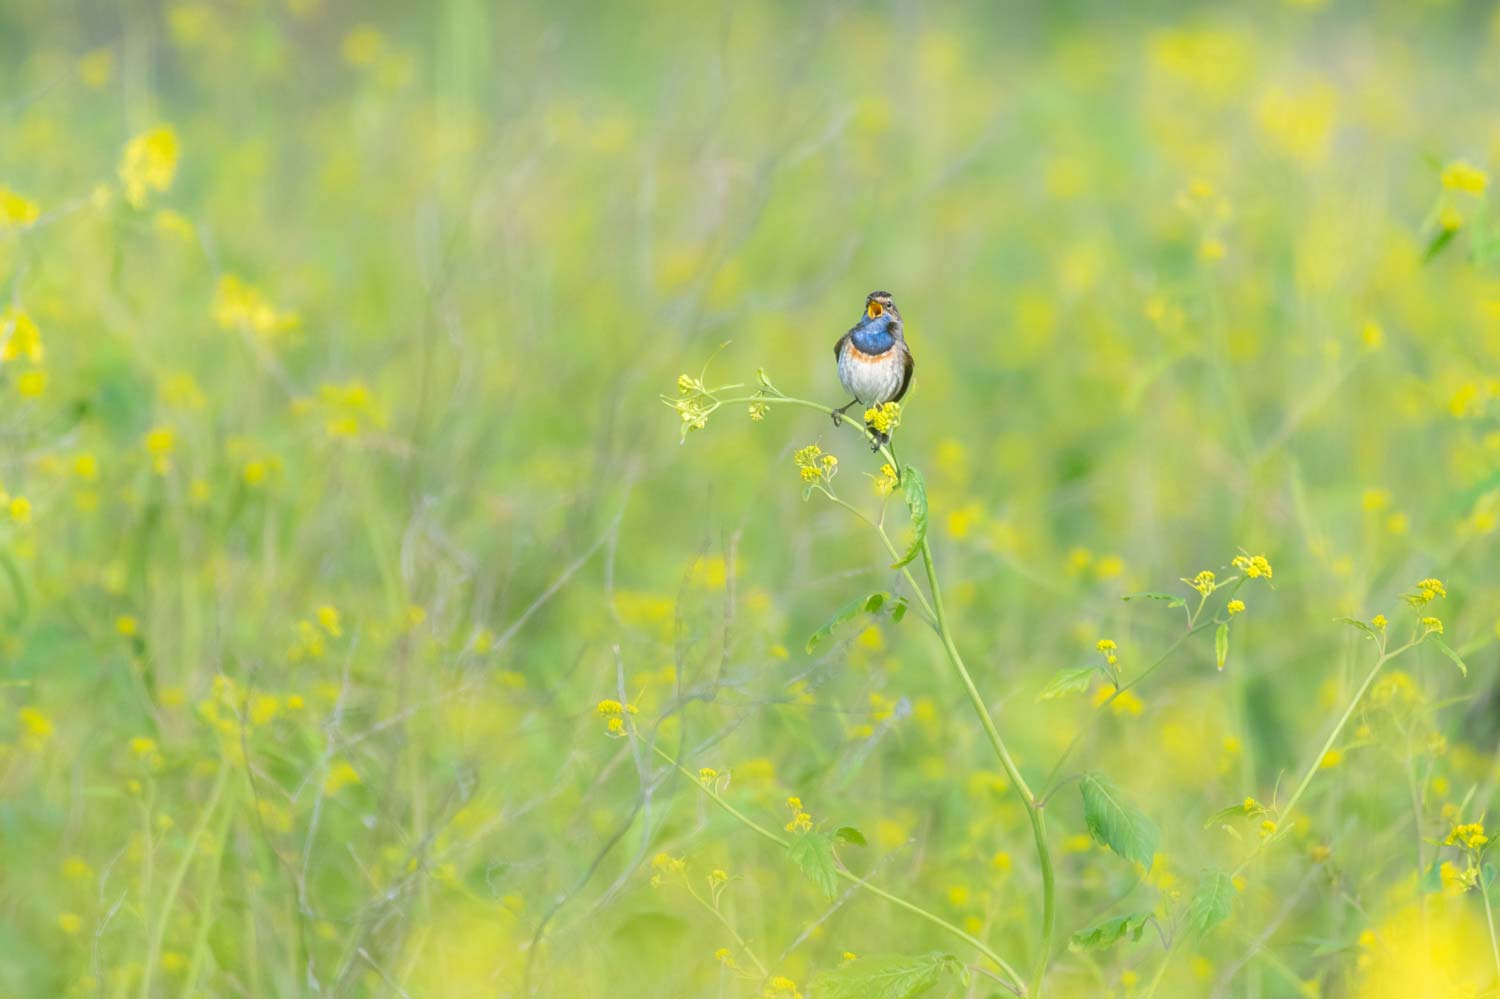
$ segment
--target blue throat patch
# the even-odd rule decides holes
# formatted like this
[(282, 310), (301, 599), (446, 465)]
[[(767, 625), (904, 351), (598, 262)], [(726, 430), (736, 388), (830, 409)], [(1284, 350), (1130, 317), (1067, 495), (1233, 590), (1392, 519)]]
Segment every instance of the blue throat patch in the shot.
[(880, 355), (891, 349), (895, 342), (895, 338), (886, 325), (882, 324), (879, 328), (869, 327), (860, 329), (854, 333), (851, 338), (853, 345), (865, 354), (874, 355)]

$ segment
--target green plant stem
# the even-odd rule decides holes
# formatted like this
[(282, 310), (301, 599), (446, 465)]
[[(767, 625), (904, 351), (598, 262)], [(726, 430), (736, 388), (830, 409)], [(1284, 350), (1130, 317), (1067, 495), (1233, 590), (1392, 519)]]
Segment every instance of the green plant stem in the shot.
[[(984, 942), (934, 913), (874, 885), (840, 865), (835, 869), (838, 876), (939, 927), (968, 944), (1006, 973), (1021, 995), (1026, 995), (1025, 981), (1015, 969)], [(789, 845), (787, 840), (742, 813), (659, 746), (652, 744), (652, 751), (677, 770), (727, 813), (760, 836), (784, 849)]]
[(690, 884), (684, 883), (689, 894), (721, 924), (740, 948), (753, 963), (762, 978), (768, 977), (769, 973), (765, 966), (743, 938), (723, 914), (713, 905), (699, 895)]
[[(777, 395), (748, 396), (717, 400), (720, 405), (761, 402), (769, 404), (783, 403), (800, 406), (825, 414), (832, 418), (836, 412), (833, 408), (812, 401), (783, 395), (777, 390)], [(862, 417), (851, 418), (843, 414), (839, 414), (841, 426), (846, 425), (862, 436), (867, 443), (874, 445), (877, 440), (864, 424)], [(892, 452), (886, 444), (881, 444), (878, 449), (896, 471), (899, 478), (900, 468)]]
[(1007, 748), (955, 644), (946, 614), (929, 542), (924, 536), (919, 546), (939, 633), (951, 664), (961, 680), (994, 750), (1028, 813), (1042, 877), (1043, 891), (1042, 939), (1029, 982), (1029, 995), (1038, 996), (1049, 960), (1056, 920), (1055, 905), (1055, 876), (1041, 808)]
[[(1312, 758), (1304, 775), (1285, 806), (1277, 810), (1277, 821), (1284, 831), (1287, 827), (1287, 821), (1319, 770), (1321, 762), (1337, 740), (1363, 698), (1386, 663), (1418, 644), (1421, 639), (1415, 639), (1392, 651), (1383, 651), (1350, 700), (1320, 749)], [(1264, 847), (1278, 837), (1272, 836), (1263, 842), (1234, 869), (1234, 874), (1240, 874)]]
[(227, 760), (221, 762), (208, 800), (204, 806), (184, 848), (182, 856), (167, 885), (165, 894), (151, 929), (144, 965), (140, 995), (144, 999), (152, 995), (152, 983), (170, 915), (187, 873), (197, 856), (198, 846), (216, 811), (226, 786), (230, 770)]

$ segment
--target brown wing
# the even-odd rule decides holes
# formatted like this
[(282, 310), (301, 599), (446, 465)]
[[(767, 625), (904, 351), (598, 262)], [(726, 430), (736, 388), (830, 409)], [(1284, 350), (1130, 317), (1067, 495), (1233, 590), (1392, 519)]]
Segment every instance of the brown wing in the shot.
[(912, 378), (914, 367), (914, 360), (910, 350), (902, 350), (902, 357), (904, 369), (902, 383), (893, 400), (899, 402), (907, 391)]

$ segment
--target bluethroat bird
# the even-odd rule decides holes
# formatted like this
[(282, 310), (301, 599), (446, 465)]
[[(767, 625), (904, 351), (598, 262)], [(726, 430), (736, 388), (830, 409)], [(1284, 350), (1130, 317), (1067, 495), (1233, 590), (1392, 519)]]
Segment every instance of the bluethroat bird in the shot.
[[(864, 312), (858, 323), (838, 340), (834, 349), (841, 385), (855, 398), (832, 414), (837, 426), (847, 410), (856, 405), (869, 408), (900, 400), (908, 390), (915, 363), (905, 341), (901, 315), (888, 292), (875, 291), (867, 296)], [(873, 451), (889, 442), (889, 434), (868, 427), (874, 438)]]

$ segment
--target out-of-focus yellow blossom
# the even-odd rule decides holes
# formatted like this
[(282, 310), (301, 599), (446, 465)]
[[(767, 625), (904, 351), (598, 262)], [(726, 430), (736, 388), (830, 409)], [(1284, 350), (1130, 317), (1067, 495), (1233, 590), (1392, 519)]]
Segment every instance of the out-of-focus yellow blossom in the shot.
[(176, 174), (179, 156), (179, 145), (176, 133), (170, 126), (160, 126), (133, 137), (124, 149), (118, 171), (127, 201), (137, 209), (144, 207), (150, 192), (164, 192), (170, 189)]
[(25, 310), (12, 306), (0, 312), (0, 362), (23, 358), (33, 364), (41, 364), (44, 359), (44, 350), (39, 329)]
[(795, 981), (787, 977), (778, 975), (769, 979), (762, 995), (764, 999), (803, 999), (803, 995), (799, 990)]
[(357, 770), (349, 762), (340, 760), (331, 765), (323, 782), (323, 793), (332, 796), (347, 787), (361, 783), (361, 777)]
[(0, 233), (9, 228), (23, 228), (32, 224), (40, 217), (40, 207), (34, 202), (6, 187), (0, 185)]
[(1450, 161), (1443, 169), (1441, 176), (1442, 185), (1445, 189), (1475, 195), (1482, 195), (1486, 190), (1489, 178), (1486, 172), (1465, 160)]
[(241, 329), (271, 341), (280, 335), (300, 328), (301, 320), (298, 313), (278, 310), (261, 290), (232, 274), (226, 274), (219, 279), (212, 308), (214, 322), (224, 329)]
[(57, 918), (57, 926), (64, 934), (75, 935), (81, 932), (83, 924), (81, 917), (75, 913), (63, 912)]

